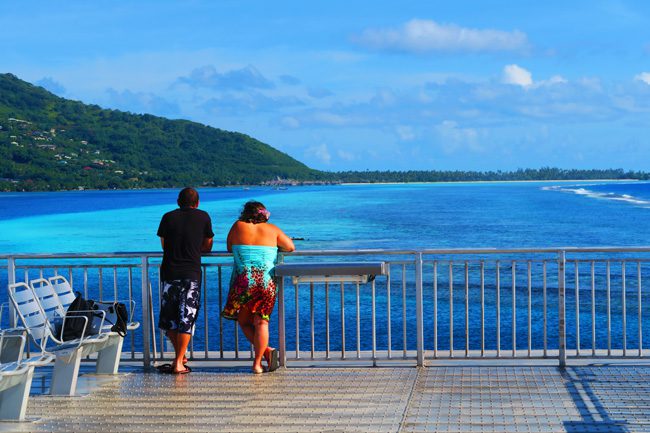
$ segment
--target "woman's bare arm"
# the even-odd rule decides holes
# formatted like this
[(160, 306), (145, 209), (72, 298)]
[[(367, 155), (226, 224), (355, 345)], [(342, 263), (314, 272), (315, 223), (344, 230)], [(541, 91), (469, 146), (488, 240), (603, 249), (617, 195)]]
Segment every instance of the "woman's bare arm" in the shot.
[(228, 252), (232, 252), (232, 248), (234, 233), (236, 223), (234, 223), (229, 232), (227, 236), (227, 250)]
[(293, 242), (282, 230), (278, 228), (277, 239), (277, 245), (280, 250), (284, 252), (290, 252), (295, 251), (295, 247)]

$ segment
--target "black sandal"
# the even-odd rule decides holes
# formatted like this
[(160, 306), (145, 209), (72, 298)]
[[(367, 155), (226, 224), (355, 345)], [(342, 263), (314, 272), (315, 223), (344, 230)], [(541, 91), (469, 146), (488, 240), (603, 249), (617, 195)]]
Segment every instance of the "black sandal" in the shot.
[(273, 349), (271, 352), (270, 357), (270, 361), (268, 367), (268, 372), (276, 371), (279, 367), (279, 353), (277, 349)]
[(161, 373), (165, 373), (167, 374), (174, 370), (173, 369), (172, 365), (170, 363), (166, 363), (156, 367), (157, 371)]

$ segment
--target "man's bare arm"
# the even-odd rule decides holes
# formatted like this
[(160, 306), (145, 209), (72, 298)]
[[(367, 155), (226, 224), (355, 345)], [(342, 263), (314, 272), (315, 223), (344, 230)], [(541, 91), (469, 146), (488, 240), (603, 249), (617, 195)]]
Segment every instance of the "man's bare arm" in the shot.
[(202, 252), (209, 252), (212, 250), (213, 244), (213, 238), (204, 238), (204, 240), (201, 249)]

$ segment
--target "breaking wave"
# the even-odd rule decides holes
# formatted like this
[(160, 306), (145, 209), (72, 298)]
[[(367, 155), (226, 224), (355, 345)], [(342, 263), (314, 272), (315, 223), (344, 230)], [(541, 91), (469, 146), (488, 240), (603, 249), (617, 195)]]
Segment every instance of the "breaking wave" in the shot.
[(593, 191), (584, 187), (590, 185), (581, 185), (579, 186), (550, 186), (542, 187), (541, 190), (551, 191), (555, 191), (575, 194), (591, 198), (608, 200), (628, 203), (639, 206), (650, 208), (650, 200), (644, 199), (627, 194), (621, 194), (610, 192), (603, 192)]

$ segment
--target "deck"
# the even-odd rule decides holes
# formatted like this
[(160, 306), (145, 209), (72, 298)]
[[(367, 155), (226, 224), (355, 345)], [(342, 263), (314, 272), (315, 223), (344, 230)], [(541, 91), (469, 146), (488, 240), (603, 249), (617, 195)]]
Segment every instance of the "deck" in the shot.
[(524, 365), (521, 361), (508, 363), (501, 360), (498, 365), (487, 362), (449, 362), (423, 368), (409, 366), (357, 367), (296, 367), (258, 376), (249, 374), (246, 367), (216, 367), (212, 364), (195, 363), (194, 372), (183, 376), (174, 376), (144, 371), (141, 366), (126, 366), (120, 370), (128, 372), (115, 379), (87, 374), (81, 375), (79, 390), (88, 394), (82, 397), (53, 397), (41, 394), (47, 390), (49, 373), (45, 368), (36, 371), (27, 417), (38, 420), (26, 423), (0, 423), (0, 432), (260, 432), (594, 432), (650, 432), (650, 364), (646, 362), (615, 361), (610, 359), (605, 365), (596, 365), (594, 360), (562, 370), (551, 364)]

